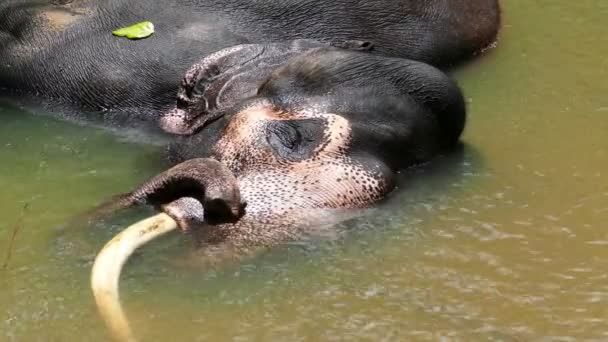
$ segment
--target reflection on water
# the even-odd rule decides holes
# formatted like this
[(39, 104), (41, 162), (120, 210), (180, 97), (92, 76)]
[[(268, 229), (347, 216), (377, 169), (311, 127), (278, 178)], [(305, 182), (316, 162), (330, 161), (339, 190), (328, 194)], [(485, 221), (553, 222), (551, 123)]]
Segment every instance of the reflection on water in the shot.
[[(331, 240), (287, 244), (253, 258), (204, 270), (192, 265), (191, 246), (185, 237), (174, 235), (147, 247), (130, 261), (123, 276), (122, 291), (127, 313), (143, 340), (371, 340), (404, 340), (455, 337), (464, 340), (526, 340), (552, 336), (555, 340), (608, 339), (608, 234), (605, 223), (608, 219), (608, 143), (605, 137), (608, 130), (608, 43), (608, 4), (602, 0), (504, 1), (505, 23), (498, 49), (455, 72), (468, 98), (470, 114), (462, 151), (418, 170), (403, 172), (401, 189), (389, 201), (360, 219), (341, 225), (342, 234)], [(160, 147), (129, 142), (101, 131), (23, 114), (14, 108), (3, 106), (0, 130), (0, 213), (0, 251), (4, 252), (11, 232), (26, 202), (30, 208), (17, 239), (9, 269), (0, 271), (0, 340), (106, 340), (105, 330), (97, 316), (87, 284), (93, 254), (124, 224), (135, 219), (134, 214), (91, 227), (66, 224), (71, 218), (113, 194), (127, 190), (159, 169)]]

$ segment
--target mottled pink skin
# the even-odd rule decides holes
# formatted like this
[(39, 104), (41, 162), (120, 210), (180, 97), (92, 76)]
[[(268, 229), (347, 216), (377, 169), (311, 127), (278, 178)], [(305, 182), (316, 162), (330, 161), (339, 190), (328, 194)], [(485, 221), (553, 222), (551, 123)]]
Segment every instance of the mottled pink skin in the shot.
[[(325, 112), (321, 109), (310, 108), (306, 110), (286, 112), (273, 108), (269, 102), (261, 101), (242, 109), (230, 122), (213, 151), (213, 155), (236, 174), (243, 199), (249, 203), (247, 213), (262, 216), (266, 214), (279, 215), (292, 215), (294, 211), (302, 211), (318, 209), (359, 208), (379, 200), (386, 191), (388, 185), (383, 176), (380, 162), (377, 167), (363, 167), (356, 161), (348, 157), (347, 153), (351, 137), (350, 123), (342, 116)], [(270, 121), (311, 119), (310, 118), (322, 119), (325, 124), (322, 141), (309, 157), (300, 161), (292, 161), (282, 158), (272, 151), (270, 147), (259, 140), (264, 136), (264, 126)]]

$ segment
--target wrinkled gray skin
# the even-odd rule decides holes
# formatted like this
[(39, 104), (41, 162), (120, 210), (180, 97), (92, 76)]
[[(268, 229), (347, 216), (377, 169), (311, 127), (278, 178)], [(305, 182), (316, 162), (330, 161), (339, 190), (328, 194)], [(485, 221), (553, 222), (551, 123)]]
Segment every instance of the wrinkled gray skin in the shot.
[[(119, 206), (149, 203), (173, 216), (183, 229), (196, 228), (199, 242), (210, 247), (204, 250), (240, 250), (295, 238), (339, 217), (341, 213), (370, 206), (385, 197), (394, 187), (396, 171), (428, 160), (456, 144), (465, 124), (465, 107), (459, 88), (444, 74), (429, 63), (442, 68), (478, 52), (494, 40), (500, 21), (496, 0), (454, 0), (344, 1), (295, 0), (162, 2), (86, 1), (52, 5), (25, 0), (0, 3), (0, 86), (3, 94), (23, 98), (33, 95), (46, 104), (60, 106), (64, 112), (99, 114), (104, 122), (115, 125), (152, 123), (166, 132), (183, 136), (169, 147), (169, 158), (177, 165), (150, 180), (137, 189), (120, 197)], [(135, 42), (110, 36), (110, 30), (145, 19), (155, 22), (158, 33), (148, 39)]]
[[(230, 108), (241, 99), (249, 98), (255, 95), (260, 84), (278, 67), (286, 63), (289, 59), (312, 49), (331, 46), (312, 40), (301, 39), (282, 43), (236, 45), (213, 53), (192, 66), (186, 73), (177, 94), (177, 106), (170, 111), (163, 113), (159, 120), (159, 126), (167, 132), (182, 135), (189, 135), (195, 133), (207, 123), (221, 115), (223, 111)], [(372, 42), (356, 41), (347, 41), (331, 45), (354, 51), (370, 51), (374, 48)]]
[[(236, 45), (291, 41), (297, 39), (311, 39), (324, 43), (340, 43), (352, 40), (372, 42), (375, 46), (371, 54), (412, 59), (443, 68), (469, 57), (494, 41), (499, 25), (499, 11), (497, 0), (333, 0), (174, 0), (168, 1), (146, 0), (2, 0), (0, 4), (0, 94), (22, 97), (30, 95), (79, 119), (96, 119), (106, 124), (140, 126), (144, 123), (154, 122), (160, 112), (174, 104), (176, 91), (186, 70), (202, 58), (222, 49)], [(138, 22), (147, 19), (155, 24), (156, 32), (152, 37), (137, 41), (116, 38), (110, 34), (112, 30)]]

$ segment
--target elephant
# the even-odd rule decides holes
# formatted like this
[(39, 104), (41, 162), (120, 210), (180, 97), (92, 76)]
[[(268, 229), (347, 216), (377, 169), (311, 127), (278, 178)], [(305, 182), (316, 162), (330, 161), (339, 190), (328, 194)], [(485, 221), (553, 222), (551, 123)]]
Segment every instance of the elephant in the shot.
[[(42, 104), (71, 119), (98, 120), (113, 126), (131, 125), (161, 130), (175, 137), (166, 152), (173, 166), (117, 199), (115, 205), (122, 208), (146, 202), (173, 217), (182, 229), (196, 232), (198, 240), (210, 251), (217, 249), (238, 250), (293, 239), (384, 199), (395, 187), (395, 174), (404, 168), (423, 163), (455, 146), (464, 128), (466, 111), (461, 89), (442, 71), (482, 51), (494, 42), (500, 26), (500, 10), (497, 0), (409, 0), (381, 1), (263, 0), (259, 1), (221, 0), (172, 1), (169, 5), (155, 1), (59, 1), (48, 3), (30, 0), (9, 0), (0, 6), (0, 94)], [(135, 41), (113, 37), (110, 30), (145, 19), (154, 22), (158, 30), (151, 38)]]
[[(188, 122), (197, 122), (197, 133), (184, 137), (170, 146), (169, 153), (176, 165), (146, 182), (117, 201), (122, 206), (144, 203), (154, 205), (175, 219), (183, 230), (197, 232), (198, 241), (207, 246), (219, 246), (233, 250), (245, 250), (250, 246), (269, 245), (303, 235), (315, 227), (326, 224), (324, 218), (341, 216), (379, 201), (395, 188), (395, 174), (401, 169), (428, 161), (434, 156), (455, 146), (465, 125), (465, 103), (459, 87), (440, 70), (427, 64), (411, 60), (378, 56), (363, 51), (334, 47), (314, 47), (296, 55), (270, 71), (255, 67), (266, 60), (262, 52), (258, 60), (252, 60), (250, 51), (273, 51), (286, 45), (300, 49), (302, 42), (229, 47), (191, 67), (179, 89), (175, 107), (162, 114), (166, 122), (179, 122), (171, 128), (186, 127)], [(227, 80), (251, 79), (261, 77), (258, 87), (252, 89), (232, 88)], [(216, 67), (218, 60), (225, 68)]]

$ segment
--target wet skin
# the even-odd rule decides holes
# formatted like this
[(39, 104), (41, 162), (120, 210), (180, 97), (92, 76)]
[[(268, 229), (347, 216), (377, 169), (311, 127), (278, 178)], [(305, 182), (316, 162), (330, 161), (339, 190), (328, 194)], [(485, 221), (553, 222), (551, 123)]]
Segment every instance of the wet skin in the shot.
[[(188, 230), (192, 224), (205, 224), (203, 242), (243, 246), (264, 244), (299, 236), (310, 227), (324, 222), (312, 222), (311, 217), (328, 217), (324, 213), (351, 210), (369, 206), (385, 197), (395, 186), (395, 173), (399, 170), (428, 160), (456, 144), (465, 124), (465, 106), (459, 88), (441, 71), (426, 64), (405, 59), (381, 57), (364, 52), (332, 47), (314, 47), (290, 57), (281, 65), (269, 70), (258, 68), (251, 73), (251, 54), (240, 54), (244, 50), (275, 50), (274, 45), (234, 47), (218, 53), (231, 62), (225, 74), (212, 63), (197, 63), (187, 74), (180, 91), (176, 107), (164, 114), (173, 122), (189, 116), (201, 124), (197, 134), (183, 138), (171, 147), (170, 154), (178, 166), (156, 177), (125, 198), (130, 203), (135, 198), (159, 206)], [(206, 192), (207, 184), (217, 179), (216, 160), (224, 165), (225, 193)], [(227, 80), (244, 78), (255, 79), (252, 74), (259, 77), (252, 89), (234, 91)], [(172, 202), (185, 197), (195, 197), (203, 206), (192, 205), (192, 201)], [(176, 170), (183, 167), (190, 171), (176, 178)], [(231, 195), (236, 187), (240, 192), (238, 197)], [(211, 118), (197, 120), (196, 115)], [(288, 46), (302, 46), (300, 41)], [(204, 204), (216, 202), (213, 208)], [(202, 178), (191, 177), (197, 172)]]
[[(159, 113), (175, 104), (176, 91), (186, 70), (204, 57), (230, 46), (311, 39), (327, 44), (338, 44), (353, 40), (372, 42), (375, 48), (370, 53), (381, 56), (408, 58), (444, 68), (470, 57), (493, 42), (499, 27), (499, 11), (497, 0), (399, 0), (395, 1), (373, 0), (362, 2), (350, 0), (327, 1), (317, 0), (208, 0), (159, 2), (155, 0), (110, 0), (106, 1), (86, 0), (59, 1), (21, 0), (0, 1), (0, 94), (22, 99), (30, 95), (38, 102), (56, 107), (61, 115), (83, 120), (97, 120), (107, 125), (140, 127), (148, 123), (156, 123)], [(144, 20), (153, 21), (157, 32), (150, 38), (133, 42), (110, 35), (111, 30)]]
[[(170, 146), (168, 156), (177, 165), (122, 197), (124, 207), (146, 201), (173, 216), (184, 229), (202, 225), (212, 228), (198, 230), (204, 243), (242, 248), (294, 238), (327, 221), (334, 213), (367, 207), (384, 198), (394, 187), (396, 171), (426, 161), (455, 145), (465, 125), (465, 107), (459, 88), (442, 72), (428, 63), (445, 68), (482, 49), (494, 40), (500, 22), (496, 1), (427, 1), (370, 2), (358, 11), (345, 9), (364, 6), (352, 3), (320, 3), (310, 0), (295, 4), (288, 1), (249, 3), (204, 1), (194, 5), (177, 3), (170, 10), (152, 2), (135, 5), (120, 1), (103, 3), (82, 1), (68, 4), (80, 13), (70, 22), (60, 25), (48, 18), (48, 7), (20, 7), (11, 1), (0, 6), (0, 40), (5, 43), (0, 51), (0, 85), (6, 93), (22, 98), (32, 95), (67, 112), (101, 114), (104, 122), (111, 125), (152, 123), (166, 132), (183, 136)], [(105, 33), (131, 19), (131, 12), (148, 13), (160, 31), (150, 39), (134, 42), (114, 38)], [(185, 75), (181, 83), (176, 75)]]

